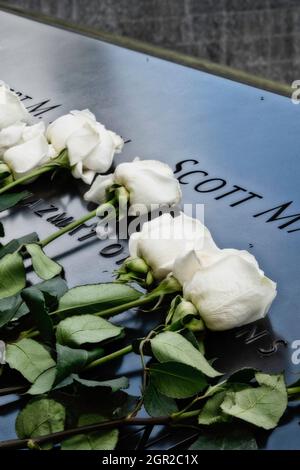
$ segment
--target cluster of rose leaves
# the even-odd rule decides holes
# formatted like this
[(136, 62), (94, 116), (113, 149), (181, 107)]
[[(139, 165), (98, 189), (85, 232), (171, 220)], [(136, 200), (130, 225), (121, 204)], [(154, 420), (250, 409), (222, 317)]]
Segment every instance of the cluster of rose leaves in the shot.
[[(69, 289), (63, 278), (63, 267), (43, 253), (37, 233), (31, 233), (0, 246), (0, 284), (1, 382), (14, 385), (26, 395), (27, 403), (16, 418), (16, 433), (20, 439), (27, 439), (30, 448), (39, 437), (78, 428), (78, 433), (66, 438), (61, 434), (60, 449), (115, 449), (121, 437), (119, 426), (91, 432), (80, 432), (80, 428), (109, 421), (130, 422), (143, 408), (149, 416), (149, 423), (161, 422), (161, 417), (171, 426), (190, 426), (199, 434), (190, 449), (213, 448), (253, 449), (257, 447), (253, 432), (257, 427), (267, 431), (276, 427), (287, 406), (289, 395), (283, 374), (271, 375), (251, 369), (237, 371), (228, 377), (217, 371), (205, 356), (205, 336), (193, 314), (182, 311), (179, 316), (176, 306), (180, 300), (177, 289), (172, 290), (163, 285), (149, 293), (121, 282), (79, 286)], [(130, 345), (124, 328), (107, 319), (123, 311), (148, 303), (150, 310), (158, 310), (159, 321), (156, 327), (143, 338), (136, 338)], [(133, 396), (124, 391), (130, 386), (128, 378), (113, 373), (114, 361), (129, 353), (140, 355), (143, 372), (141, 396)], [(28, 191), (0, 194), (0, 212), (13, 207), (29, 195)], [(32, 268), (42, 281), (31, 286), (26, 279), (26, 258), (31, 258)], [(0, 184), (5, 182), (8, 175), (2, 170)], [(64, 167), (64, 152), (56, 160)], [(50, 437), (42, 448), (48, 448), (53, 445)], [(4, 230), (1, 224), (0, 236), (4, 238)], [(136, 315), (148, 315), (139, 310)]]
[[(112, 315), (126, 309), (127, 304), (138, 303), (147, 295), (131, 286), (117, 282), (94, 285), (86, 285), (68, 289), (65, 281), (53, 269), (53, 261), (44, 254), (30, 249), (39, 238), (34, 233), (19, 239), (12, 240), (0, 248), (0, 259), (11, 253), (21, 253), (25, 249), (31, 255), (34, 269), (38, 275), (46, 280), (22, 289), (16, 294), (0, 299), (0, 318), (1, 338), (6, 341), (6, 363), (2, 367), (2, 383), (10, 380), (11, 369), (17, 370), (13, 381), (25, 386), (28, 402), (18, 415), (16, 422), (16, 431), (19, 438), (35, 438), (73, 427), (133, 416), (143, 407), (151, 417), (169, 416), (177, 425), (190, 422), (199, 429), (199, 437), (190, 448), (256, 448), (253, 432), (254, 426), (267, 430), (276, 427), (287, 406), (288, 396), (283, 374), (271, 375), (249, 369), (239, 371), (225, 379), (220, 372), (216, 371), (204, 355), (203, 333), (193, 332), (193, 319), (190, 314), (177, 319), (172, 316), (177, 297), (166, 295), (160, 306), (162, 323), (143, 339), (136, 339), (131, 349), (141, 357), (145, 372), (141, 396), (132, 396), (124, 391), (130, 384), (126, 377), (112, 377), (113, 373), (104, 366), (110, 354), (126, 344), (126, 333), (123, 328), (103, 318), (107, 312)], [(62, 441), (60, 449), (114, 449), (118, 443), (119, 429), (113, 428), (108, 430), (73, 436)], [(16, 284), (24, 268), (22, 263), (15, 267), (14, 276), (9, 282)], [(0, 276), (2, 284), (6, 276), (3, 271)], [(144, 311), (136, 315), (146, 315)]]

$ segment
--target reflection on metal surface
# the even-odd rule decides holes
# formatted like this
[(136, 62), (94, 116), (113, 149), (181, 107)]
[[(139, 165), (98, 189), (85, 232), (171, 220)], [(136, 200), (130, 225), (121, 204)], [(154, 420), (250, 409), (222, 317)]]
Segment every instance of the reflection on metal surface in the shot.
[[(300, 172), (299, 151), (299, 109), (287, 98), (125, 49), (90, 38), (1, 12), (0, 18), (1, 78), (28, 97), (23, 103), (31, 106), (31, 113), (50, 121), (68, 110), (89, 107), (100, 120), (126, 138), (128, 142), (117, 163), (137, 156), (162, 160), (169, 163), (180, 179), (185, 203), (203, 203), (205, 207), (205, 220), (219, 246), (251, 250), (268, 276), (278, 282), (278, 296), (267, 320), (240, 330), (208, 335), (210, 357), (217, 357), (217, 367), (228, 372), (242, 366), (250, 366), (275, 371), (287, 369), (290, 382), (299, 371), (299, 365), (292, 364), (290, 344), (300, 338), (299, 306), (300, 300), (300, 231), (295, 231), (300, 204), (299, 183)], [(88, 209), (82, 198), (85, 187), (60, 173), (51, 183), (47, 177), (32, 186), (34, 203), (17, 208), (10, 214), (2, 214), (2, 220), (9, 237), (16, 237), (36, 230), (42, 239), (71, 217), (80, 217)], [(69, 286), (111, 280), (112, 273), (127, 255), (127, 249), (125, 241), (100, 241), (94, 235), (94, 226), (92, 222), (52, 244), (45, 250), (64, 265)], [(182, 431), (170, 432), (157, 427), (151, 431), (137, 430), (126, 443), (152, 448), (174, 448), (186, 446), (191, 436)], [(261, 445), (266, 448), (300, 448), (296, 415), (291, 415)], [(157, 324), (160, 313), (145, 315), (141, 312), (125, 312), (115, 320), (127, 326), (133, 339)], [(14, 437), (14, 421), (19, 404), (14, 397), (2, 397), (0, 403), (1, 439)], [(131, 355), (105, 372), (131, 375), (130, 393), (139, 394), (140, 378), (140, 362), (137, 356)], [(283, 211), (274, 216), (277, 206), (283, 207)]]

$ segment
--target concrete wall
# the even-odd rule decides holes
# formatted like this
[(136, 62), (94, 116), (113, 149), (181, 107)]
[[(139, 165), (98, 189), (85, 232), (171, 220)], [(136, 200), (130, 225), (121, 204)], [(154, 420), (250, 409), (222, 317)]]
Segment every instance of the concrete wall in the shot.
[(17, 6), (68, 20), (75, 23), (139, 39), (213, 61), (232, 66), (272, 79), (289, 83), (296, 79), (300, 79), (300, 0), (97, 0), (6, 0), (5, 4)]

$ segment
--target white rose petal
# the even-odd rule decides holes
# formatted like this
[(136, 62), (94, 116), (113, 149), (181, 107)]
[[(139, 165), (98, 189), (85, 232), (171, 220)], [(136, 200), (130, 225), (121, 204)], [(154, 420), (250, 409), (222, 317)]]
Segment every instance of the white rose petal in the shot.
[(114, 184), (114, 179), (113, 174), (108, 174), (110, 175), (98, 175), (93, 184), (89, 190), (89, 191), (84, 194), (84, 199), (87, 201), (91, 201), (100, 204), (104, 203), (106, 200), (106, 190)]
[(18, 144), (22, 139), (23, 132), (26, 125), (27, 124), (19, 122), (0, 130), (0, 156), (4, 155), (3, 154), (8, 148)]
[(129, 251), (131, 257), (142, 257), (151, 268), (156, 279), (162, 279), (173, 271), (174, 263), (176, 259), (179, 255), (183, 255), (194, 249), (199, 250), (218, 250), (215, 244), (208, 229), (198, 220), (187, 216), (182, 213), (174, 218), (169, 214), (165, 214), (149, 222), (144, 223), (141, 231), (131, 235), (129, 242)]
[(47, 137), (54, 147), (58, 153), (63, 150), (66, 146), (67, 141), (70, 136), (78, 131), (87, 123), (96, 122), (95, 116), (87, 110), (80, 111), (72, 111), (68, 114), (60, 117), (50, 124), (47, 129)]
[(31, 121), (30, 115), (19, 98), (15, 93), (10, 90), (8, 86), (4, 84), (0, 84), (0, 130), (21, 121), (27, 123)]
[(114, 176), (116, 183), (124, 186), (129, 193), (131, 210), (130, 213), (134, 216), (136, 205), (140, 211), (140, 206), (144, 205), (146, 213), (151, 207), (151, 205), (167, 205), (171, 206), (179, 203), (181, 199), (182, 195), (179, 182), (174, 176), (172, 169), (167, 164), (154, 160), (143, 160), (135, 159), (133, 162), (123, 163), (116, 168)]
[[(183, 294), (185, 299), (190, 301), (195, 305), (208, 328), (212, 330), (226, 330), (244, 325), (265, 317), (276, 295), (276, 284), (264, 275), (263, 271), (260, 270), (256, 261), (254, 263), (252, 255), (236, 250), (224, 250), (225, 252), (214, 257), (215, 262), (201, 266), (201, 260), (195, 255), (189, 254), (182, 258), (176, 260), (173, 275), (183, 284)], [(190, 278), (188, 274), (190, 269)]]
[(49, 145), (45, 136), (45, 127), (43, 123), (39, 123), (35, 125), (26, 127), (23, 128), (22, 135), (17, 144), (9, 148), (4, 152), (3, 157), (4, 162), (7, 164), (13, 173), (16, 179), (20, 178), (47, 162), (56, 155), (53, 148)]
[(113, 132), (106, 129), (104, 125), (96, 121), (95, 116), (88, 110), (81, 111), (71, 111), (69, 114), (62, 116), (49, 125), (47, 132), (47, 138), (58, 153), (67, 147), (68, 155), (74, 178), (82, 178), (87, 184), (91, 184), (94, 177), (97, 173), (104, 173), (109, 169), (112, 163), (114, 155), (121, 152), (124, 142), (122, 138)]
[(142, 160), (136, 159), (131, 162), (119, 164), (113, 174), (108, 176), (110, 179), (97, 178), (90, 189), (85, 195), (85, 199), (100, 204), (104, 202), (105, 190), (108, 186), (109, 182), (125, 187), (129, 195), (129, 200), (130, 204), (129, 215), (135, 215), (137, 211), (139, 214), (146, 213), (153, 207), (166, 206), (172, 206), (179, 203), (182, 195), (179, 183), (169, 166), (161, 162), (152, 160)]

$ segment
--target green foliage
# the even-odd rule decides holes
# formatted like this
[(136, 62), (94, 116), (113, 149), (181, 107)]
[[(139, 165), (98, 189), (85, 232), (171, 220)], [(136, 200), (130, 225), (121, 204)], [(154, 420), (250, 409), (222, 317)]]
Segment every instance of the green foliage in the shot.
[(145, 392), (144, 397), (144, 405), (146, 410), (149, 415), (153, 417), (162, 416), (167, 416), (178, 411), (177, 405), (174, 399), (171, 398), (160, 393), (154, 385), (151, 380), (150, 380)]
[(58, 343), (73, 346), (79, 346), (85, 343), (98, 343), (103, 341), (120, 335), (122, 329), (103, 319), (92, 315), (84, 315), (72, 316), (61, 321), (58, 325), (56, 335)]
[(14, 206), (26, 198), (30, 196), (30, 192), (25, 190), (18, 193), (9, 193), (0, 195), (0, 212), (1, 212), (10, 208)]
[(33, 318), (34, 322), (42, 337), (46, 342), (50, 342), (53, 338), (54, 334), (54, 330), (52, 320), (49, 314), (49, 310), (46, 304), (45, 297), (42, 291), (35, 287), (31, 287), (24, 290), (22, 296), (28, 307)]
[[(118, 441), (118, 437), (119, 433), (117, 429), (110, 429), (112, 430), (99, 431), (88, 433), (75, 435), (63, 441), (61, 445), (61, 450), (111, 450), (115, 449)], [(104, 417), (98, 414), (86, 414), (79, 417), (78, 426), (83, 426), (100, 423), (105, 420)]]
[(255, 377), (259, 385), (258, 387), (247, 387), (240, 391), (232, 392), (227, 392), (224, 401), (221, 406), (223, 412), (232, 416), (243, 420), (268, 430), (274, 428), (278, 423), (287, 406), (287, 393), (283, 375), (270, 375), (257, 372)]
[(161, 364), (154, 364), (150, 366), (150, 375), (153, 383), (160, 393), (172, 398), (181, 399), (191, 397), (207, 388), (207, 382), (202, 372), (188, 365), (177, 362), (165, 362)]
[(62, 269), (61, 265), (60, 265), (47, 256), (39, 245), (35, 243), (25, 245), (27, 251), (31, 257), (32, 263), (33, 268), (36, 273), (41, 279), (48, 280), (53, 278), (61, 273)]
[[(65, 409), (63, 405), (53, 399), (41, 398), (39, 399), (35, 399), (29, 402), (18, 415), (16, 421), (16, 432), (19, 438), (23, 439), (28, 438), (35, 438), (56, 432), (62, 431), (64, 429), (66, 416)], [(51, 447), (51, 443), (45, 447), (47, 447), (47, 448)]]
[(230, 432), (226, 431), (222, 434), (218, 433), (212, 433), (205, 435), (200, 436), (189, 448), (189, 450), (257, 450), (257, 444), (255, 439), (250, 433), (243, 430), (236, 429)]
[(212, 378), (222, 375), (214, 369), (205, 358), (202, 353), (198, 350), (186, 339), (178, 333), (168, 331), (159, 334), (151, 340), (151, 346), (154, 355), (159, 362), (180, 362), (195, 368), (200, 371), (205, 375)]
[(55, 366), (55, 362), (46, 348), (36, 341), (28, 338), (25, 338), (17, 342), (7, 345), (6, 354), (6, 360), (10, 367), (17, 370), (31, 383), (35, 382), (41, 374)]
[(59, 312), (61, 316), (65, 316), (98, 313), (104, 310), (130, 302), (138, 299), (142, 294), (131, 287), (126, 285), (115, 283), (105, 283), (101, 284), (79, 286), (69, 290), (60, 300), (59, 305)]
[(5, 255), (0, 261), (0, 299), (12, 296), (16, 294), (22, 290), (25, 286), (26, 281), (25, 274), (25, 269), (23, 263), (23, 259), (20, 253), (16, 252), (14, 253)]

